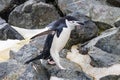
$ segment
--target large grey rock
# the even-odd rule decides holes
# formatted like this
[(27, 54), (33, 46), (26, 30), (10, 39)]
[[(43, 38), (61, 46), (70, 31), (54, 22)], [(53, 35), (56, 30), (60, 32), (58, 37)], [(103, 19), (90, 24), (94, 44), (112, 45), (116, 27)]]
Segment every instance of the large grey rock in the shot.
[(0, 38), (1, 40), (12, 39), (17, 39), (21, 40), (24, 39), (23, 36), (14, 29), (7, 23), (6, 22), (6, 21), (1, 18), (0, 19)]
[(40, 37), (33, 39), (35, 40), (30, 41), (30, 43), (26, 45), (25, 45), (17, 52), (15, 52), (11, 51), (10, 56), (11, 58), (17, 60), (19, 62), (24, 63), (28, 60), (29, 60), (34, 57), (35, 57), (40, 54), (40, 51), (42, 51), (44, 44), (46, 36), (42, 36)]
[(115, 27), (120, 27), (120, 18), (118, 18), (115, 23), (114, 22)]
[(115, 7), (111, 7), (107, 5), (105, 5), (104, 0), (100, 1), (102, 0), (88, 0), (90, 1), (86, 0), (68, 0), (70, 1), (66, 0), (67, 1), (62, 0), (58, 0), (58, 5), (60, 6), (61, 10), (62, 10), (67, 13), (70, 12), (75, 12), (77, 11), (81, 13), (82, 14), (88, 15), (88, 16), (92, 18), (90, 19), (97, 21), (107, 23), (111, 25), (113, 25), (116, 19), (120, 16), (119, 11), (120, 13), (120, 9)]
[(120, 41), (118, 36), (119, 34), (119, 28), (114, 28), (110, 29), (104, 32), (99, 36), (89, 42), (85, 47), (89, 48), (89, 52), (88, 52), (91, 57), (93, 61), (92, 64), (93, 62), (94, 66), (99, 67), (106, 67), (116, 64), (120, 63), (120, 56), (119, 52), (120, 48), (119, 44), (120, 46), (119, 42), (120, 44), (119, 40)]
[(26, 69), (23, 73), (23, 74), (20, 75), (18, 79), (19, 80), (49, 80), (49, 76), (48, 73), (44, 67), (40, 64), (36, 64), (32, 65), (34, 64), (29, 64)]
[(116, 7), (120, 7), (120, 0), (106, 0), (109, 4)]
[(11, 59), (11, 60), (6, 61), (8, 62), (0, 63), (0, 80), (45, 80), (43, 79), (48, 80), (47, 72), (46, 72), (44, 68), (40, 65), (39, 66), (36, 71), (36, 68), (35, 70), (32, 64), (30, 64), (27, 66), (20, 63), (15, 60)]
[(10, 13), (8, 22), (13, 25), (16, 26), (27, 28), (40, 28), (44, 27), (51, 22), (59, 18), (59, 15), (55, 9), (52, 5), (37, 1), (33, 0), (30, 0), (26, 2), (23, 4), (22, 4), (14, 9), (11, 13)]
[(110, 76), (106, 76), (100, 79), (101, 80), (120, 80), (120, 75), (108, 75)]
[(120, 36), (120, 29), (118, 32), (112, 35), (101, 39), (97, 42), (95, 46), (103, 50), (104, 51), (108, 52), (108, 53), (120, 56), (120, 39), (119, 34)]
[(114, 23), (114, 24), (116, 27), (120, 27), (120, 20)]
[[(2, 76), (0, 78), (2, 80), (6, 79), (7, 80), (12, 80), (17, 79), (17, 78), (22, 72), (22, 68), (24, 71), (24, 66), (19, 64), (19, 62), (18, 64), (16, 60), (9, 60), (8, 62), (0, 63), (1, 68), (0, 66), (0, 73), (1, 71), (0, 76), (2, 72)], [(19, 72), (19, 73), (18, 74), (18, 72)]]
[(0, 0), (0, 12), (10, 6), (10, 2), (13, 0)]
[(14, 4), (19, 5), (27, 1), (28, 0), (12, 0), (11, 3)]

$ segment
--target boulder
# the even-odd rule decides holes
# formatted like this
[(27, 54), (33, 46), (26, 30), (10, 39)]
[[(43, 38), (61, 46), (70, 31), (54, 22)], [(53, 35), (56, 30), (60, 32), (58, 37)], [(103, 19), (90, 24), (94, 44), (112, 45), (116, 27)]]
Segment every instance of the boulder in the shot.
[(26, 1), (28, 0), (1, 0), (0, 3), (0, 17), (1, 17), (7, 21), (8, 21), (8, 17), (10, 13), (16, 6), (21, 4), (25, 2)]
[(120, 0), (106, 0), (106, 2), (113, 6), (118, 7), (120, 7)]
[(119, 34), (120, 36), (120, 31), (119, 29), (116, 33), (110, 36), (108, 36), (104, 38), (102, 38), (99, 40), (98, 41), (95, 45), (96, 47), (102, 49), (102, 50), (111, 54), (120, 56), (119, 51), (120, 53), (120, 39)]
[(35, 40), (30, 41), (30, 43), (25, 45), (17, 52), (11, 51), (10, 56), (11, 58), (17, 60), (19, 62), (24, 63), (28, 60), (34, 57), (35, 57), (40, 54), (40, 51), (42, 51), (46, 37), (46, 36), (47, 35), (43, 36), (33, 39)]
[(10, 2), (13, 0), (1, 0), (0, 3), (0, 12), (9, 7), (10, 6)]
[(7, 23), (6, 22), (6, 21), (1, 18), (0, 19), (0, 38), (1, 40), (12, 39), (19, 39), (20, 40), (24, 39), (23, 36), (19, 33)]
[(91, 57), (93, 62), (92, 62), (95, 67), (108, 67), (113, 65), (116, 64), (120, 63), (120, 56), (119, 51), (120, 49), (119, 44), (120, 46), (119, 42), (120, 44), (119, 40), (120, 41), (118, 36), (119, 34), (119, 30), (120, 32), (119, 28), (113, 28), (108, 30), (107, 30), (104, 32), (99, 36), (89, 42), (85, 47), (89, 49), (89, 52), (88, 52)]
[(36, 68), (40, 71), (38, 72), (37, 73), (33, 66), (34, 65), (30, 64), (27, 66), (20, 63), (13, 59), (11, 59), (6, 62), (0, 63), (0, 79), (2, 80), (6, 79), (4, 80), (22, 80), (20, 79), (25, 80), (25, 79), (34, 80), (45, 80), (43, 79), (48, 80), (47, 74), (46, 74), (44, 70), (46, 69), (42, 68), (42, 66), (39, 66), (39, 68)]
[(108, 75), (110, 76), (106, 76), (100, 79), (101, 80), (119, 80), (120, 79), (120, 75)]
[(72, 0), (66, 1), (62, 0), (58, 0), (58, 4), (60, 8), (63, 12), (67, 13), (67, 14), (71, 12), (75, 12), (77, 11), (81, 13), (82, 14), (84, 14), (90, 17), (92, 20), (106, 23), (112, 25), (113, 25), (116, 19), (120, 16), (119, 11), (120, 13), (120, 9), (116, 7), (111, 7), (107, 5), (106, 6), (105, 0), (89, 0), (91, 1), (83, 0)]
[(115, 22), (115, 24), (114, 22), (115, 27), (120, 27), (120, 18), (118, 18)]
[(11, 3), (14, 4), (19, 5), (27, 1), (28, 0), (12, 0)]
[(25, 28), (40, 28), (44, 27), (51, 22), (59, 18), (59, 15), (55, 9), (52, 5), (48, 4), (38, 1), (32, 0), (30, 0), (28, 1), (23, 4), (22, 4), (14, 9), (11, 13), (10, 13), (8, 22), (13, 25), (16, 26), (22, 27)]

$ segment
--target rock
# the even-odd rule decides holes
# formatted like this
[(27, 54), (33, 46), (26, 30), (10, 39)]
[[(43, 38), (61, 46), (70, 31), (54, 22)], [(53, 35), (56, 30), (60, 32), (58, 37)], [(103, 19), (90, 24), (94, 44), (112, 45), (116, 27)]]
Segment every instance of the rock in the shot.
[(120, 21), (118, 21), (113, 24), (117, 27), (120, 27)]
[(8, 22), (8, 17), (10, 13), (16, 6), (21, 4), (25, 2), (26, 1), (28, 0), (1, 0), (0, 3), (0, 16)]
[[(54, 73), (50, 79), (51, 80), (62, 80), (60, 79), (65, 80), (92, 80), (92, 79), (88, 77), (82, 72), (76, 71), (74, 72), (70, 70), (64, 70), (62, 71), (57, 72), (59, 71), (57, 71)], [(56, 78), (53, 78), (53, 75), (55, 77), (55, 75), (58, 77)], [(56, 73), (57, 73), (58, 74), (56, 74)]]
[(99, 28), (99, 32), (101, 32), (111, 28), (112, 28), (114, 27), (106, 23), (102, 22), (94, 22), (97, 26)]
[[(25, 79), (34, 80), (45, 80), (43, 79), (48, 80), (47, 74), (45, 73), (47, 73), (44, 68), (41, 68), (43, 67), (39, 65), (39, 68), (36, 69), (38, 70), (36, 71), (33, 66), (34, 65), (30, 64), (27, 66), (24, 65), (20, 63), (15, 60), (11, 59), (12, 60), (8, 60), (8, 62), (0, 63), (0, 72), (1, 70), (0, 75), (0, 79), (2, 80), (6, 79), (4, 80), (22, 80), (20, 79), (25, 80)], [(36, 72), (38, 71), (39, 69), (39, 72)]]
[[(87, 11), (86, 7), (87, 9), (89, 5), (87, 4), (91, 4), (92, 6), (93, 3), (99, 5), (106, 5), (106, 1), (104, 0), (96, 0), (98, 1), (94, 0), (89, 1), (83, 0), (72, 0), (66, 1), (62, 0), (58, 0), (58, 4), (60, 8), (64, 13), (75, 12), (79, 10), (80, 9), (82, 10), (79, 12), (82, 12), (82, 15), (85, 11), (86, 13), (85, 8)], [(88, 6), (85, 6), (86, 5)]]
[(8, 7), (9, 7), (10, 3), (12, 0), (1, 0), (0, 3), (0, 12)]
[(93, 61), (92, 63), (93, 63), (95, 67), (105, 67), (112, 66), (112, 65), (120, 63), (120, 59), (119, 52), (120, 48), (119, 45), (119, 41), (120, 41), (118, 36), (119, 34), (119, 27), (118, 29), (114, 28), (107, 30), (104, 32), (99, 36), (89, 42), (85, 47), (89, 48), (90, 49), (89, 52), (88, 52), (91, 57)]
[(119, 19), (114, 23), (115, 27), (120, 27), (120, 19)]
[(0, 79), (2, 79), (6, 74), (7, 67), (6, 69), (7, 66), (7, 63), (0, 63)]
[(120, 53), (120, 39), (119, 34), (120, 36), (120, 31), (119, 29), (116, 33), (110, 36), (108, 36), (104, 38), (102, 38), (99, 40), (98, 41), (95, 45), (97, 47), (103, 50), (104, 51), (109, 53), (112, 54), (120, 56), (119, 51)]
[(11, 11), (14, 7), (14, 3), (13, 5), (12, 2), (14, 0), (1, 0), (0, 3), (0, 17), (1, 17), (7, 21), (8, 20), (8, 16)]
[(27, 1), (28, 0), (12, 0), (12, 2), (10, 3), (14, 4), (19, 5)]
[(0, 18), (0, 38), (1, 40), (12, 39), (17, 39), (21, 40), (24, 39), (22, 35), (19, 33), (7, 23), (6, 22), (6, 21)]
[(116, 76), (118, 75), (108, 75), (110, 76), (106, 76), (100, 79), (101, 80), (120, 80), (120, 75)]
[(57, 12), (53, 6), (52, 5), (41, 2), (39, 2), (32, 0), (30, 0), (26, 2), (25, 3), (20, 5), (20, 6), (17, 7), (10, 13), (8, 22), (13, 25), (16, 26), (27, 28), (40, 28), (44, 27), (49, 23), (59, 18), (59, 16)]
[(106, 0), (106, 2), (107, 2), (111, 5), (116, 7), (120, 7), (120, 0)]
[[(12, 80), (17, 78), (18, 76), (19, 75), (21, 74), (22, 70), (21, 69), (25, 66), (22, 66), (19, 64), (14, 60), (9, 60), (9, 62), (0, 63), (0, 66), (2, 66), (4, 67), (1, 67), (2, 73), (3, 73), (5, 74), (1, 77), (0, 78), (1, 79)], [(19, 70), (19, 73), (18, 72)], [(20, 73), (20, 71), (21, 71), (21, 72)]]
[(33, 39), (35, 40), (30, 41), (30, 43), (25, 45), (17, 52), (11, 52), (10, 55), (12, 56), (9, 56), (13, 59), (17, 60), (19, 62), (24, 63), (28, 60), (33, 59), (31, 58), (38, 56), (36, 55), (40, 54), (40, 52), (43, 48), (46, 36), (42, 36), (40, 37)]
[(59, 6), (62, 11), (66, 13), (72, 12), (76, 12), (77, 11), (81, 13), (82, 14), (84, 14), (90, 17), (92, 20), (106, 23), (112, 25), (113, 25), (116, 19), (120, 16), (119, 11), (120, 13), (120, 9), (115, 7), (111, 7), (105, 4), (104, 3), (105, 0), (89, 0), (91, 1), (83, 0), (68, 0), (70, 1), (59, 0), (58, 3)]
[(19, 76), (18, 80), (50, 80), (48, 79), (49, 77), (48, 72), (46, 70), (41, 64), (36, 64), (32, 65), (34, 64), (29, 64), (26, 69), (24, 73), (23, 74)]

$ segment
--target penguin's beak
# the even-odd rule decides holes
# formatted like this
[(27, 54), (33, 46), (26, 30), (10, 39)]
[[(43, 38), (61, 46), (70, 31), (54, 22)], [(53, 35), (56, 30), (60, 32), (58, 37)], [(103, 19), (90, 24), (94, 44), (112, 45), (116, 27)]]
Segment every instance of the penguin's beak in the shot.
[(43, 29), (43, 31), (36, 35), (31, 38), (32, 39), (33, 39), (38, 36), (47, 35), (45, 34), (50, 34), (55, 30), (50, 29), (52, 28), (47, 27)]

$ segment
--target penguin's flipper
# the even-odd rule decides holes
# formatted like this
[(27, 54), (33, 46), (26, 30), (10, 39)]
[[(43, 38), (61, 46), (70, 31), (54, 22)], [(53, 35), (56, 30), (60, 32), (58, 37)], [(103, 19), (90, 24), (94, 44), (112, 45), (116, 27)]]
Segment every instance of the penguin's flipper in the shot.
[(57, 37), (59, 37), (63, 29), (61, 28), (59, 29), (57, 29), (56, 34), (57, 32)]
[(43, 32), (42, 32), (32, 37), (31, 39), (33, 39), (38, 36), (43, 36), (41, 35), (49, 34), (53, 32), (53, 30), (48, 30)]

